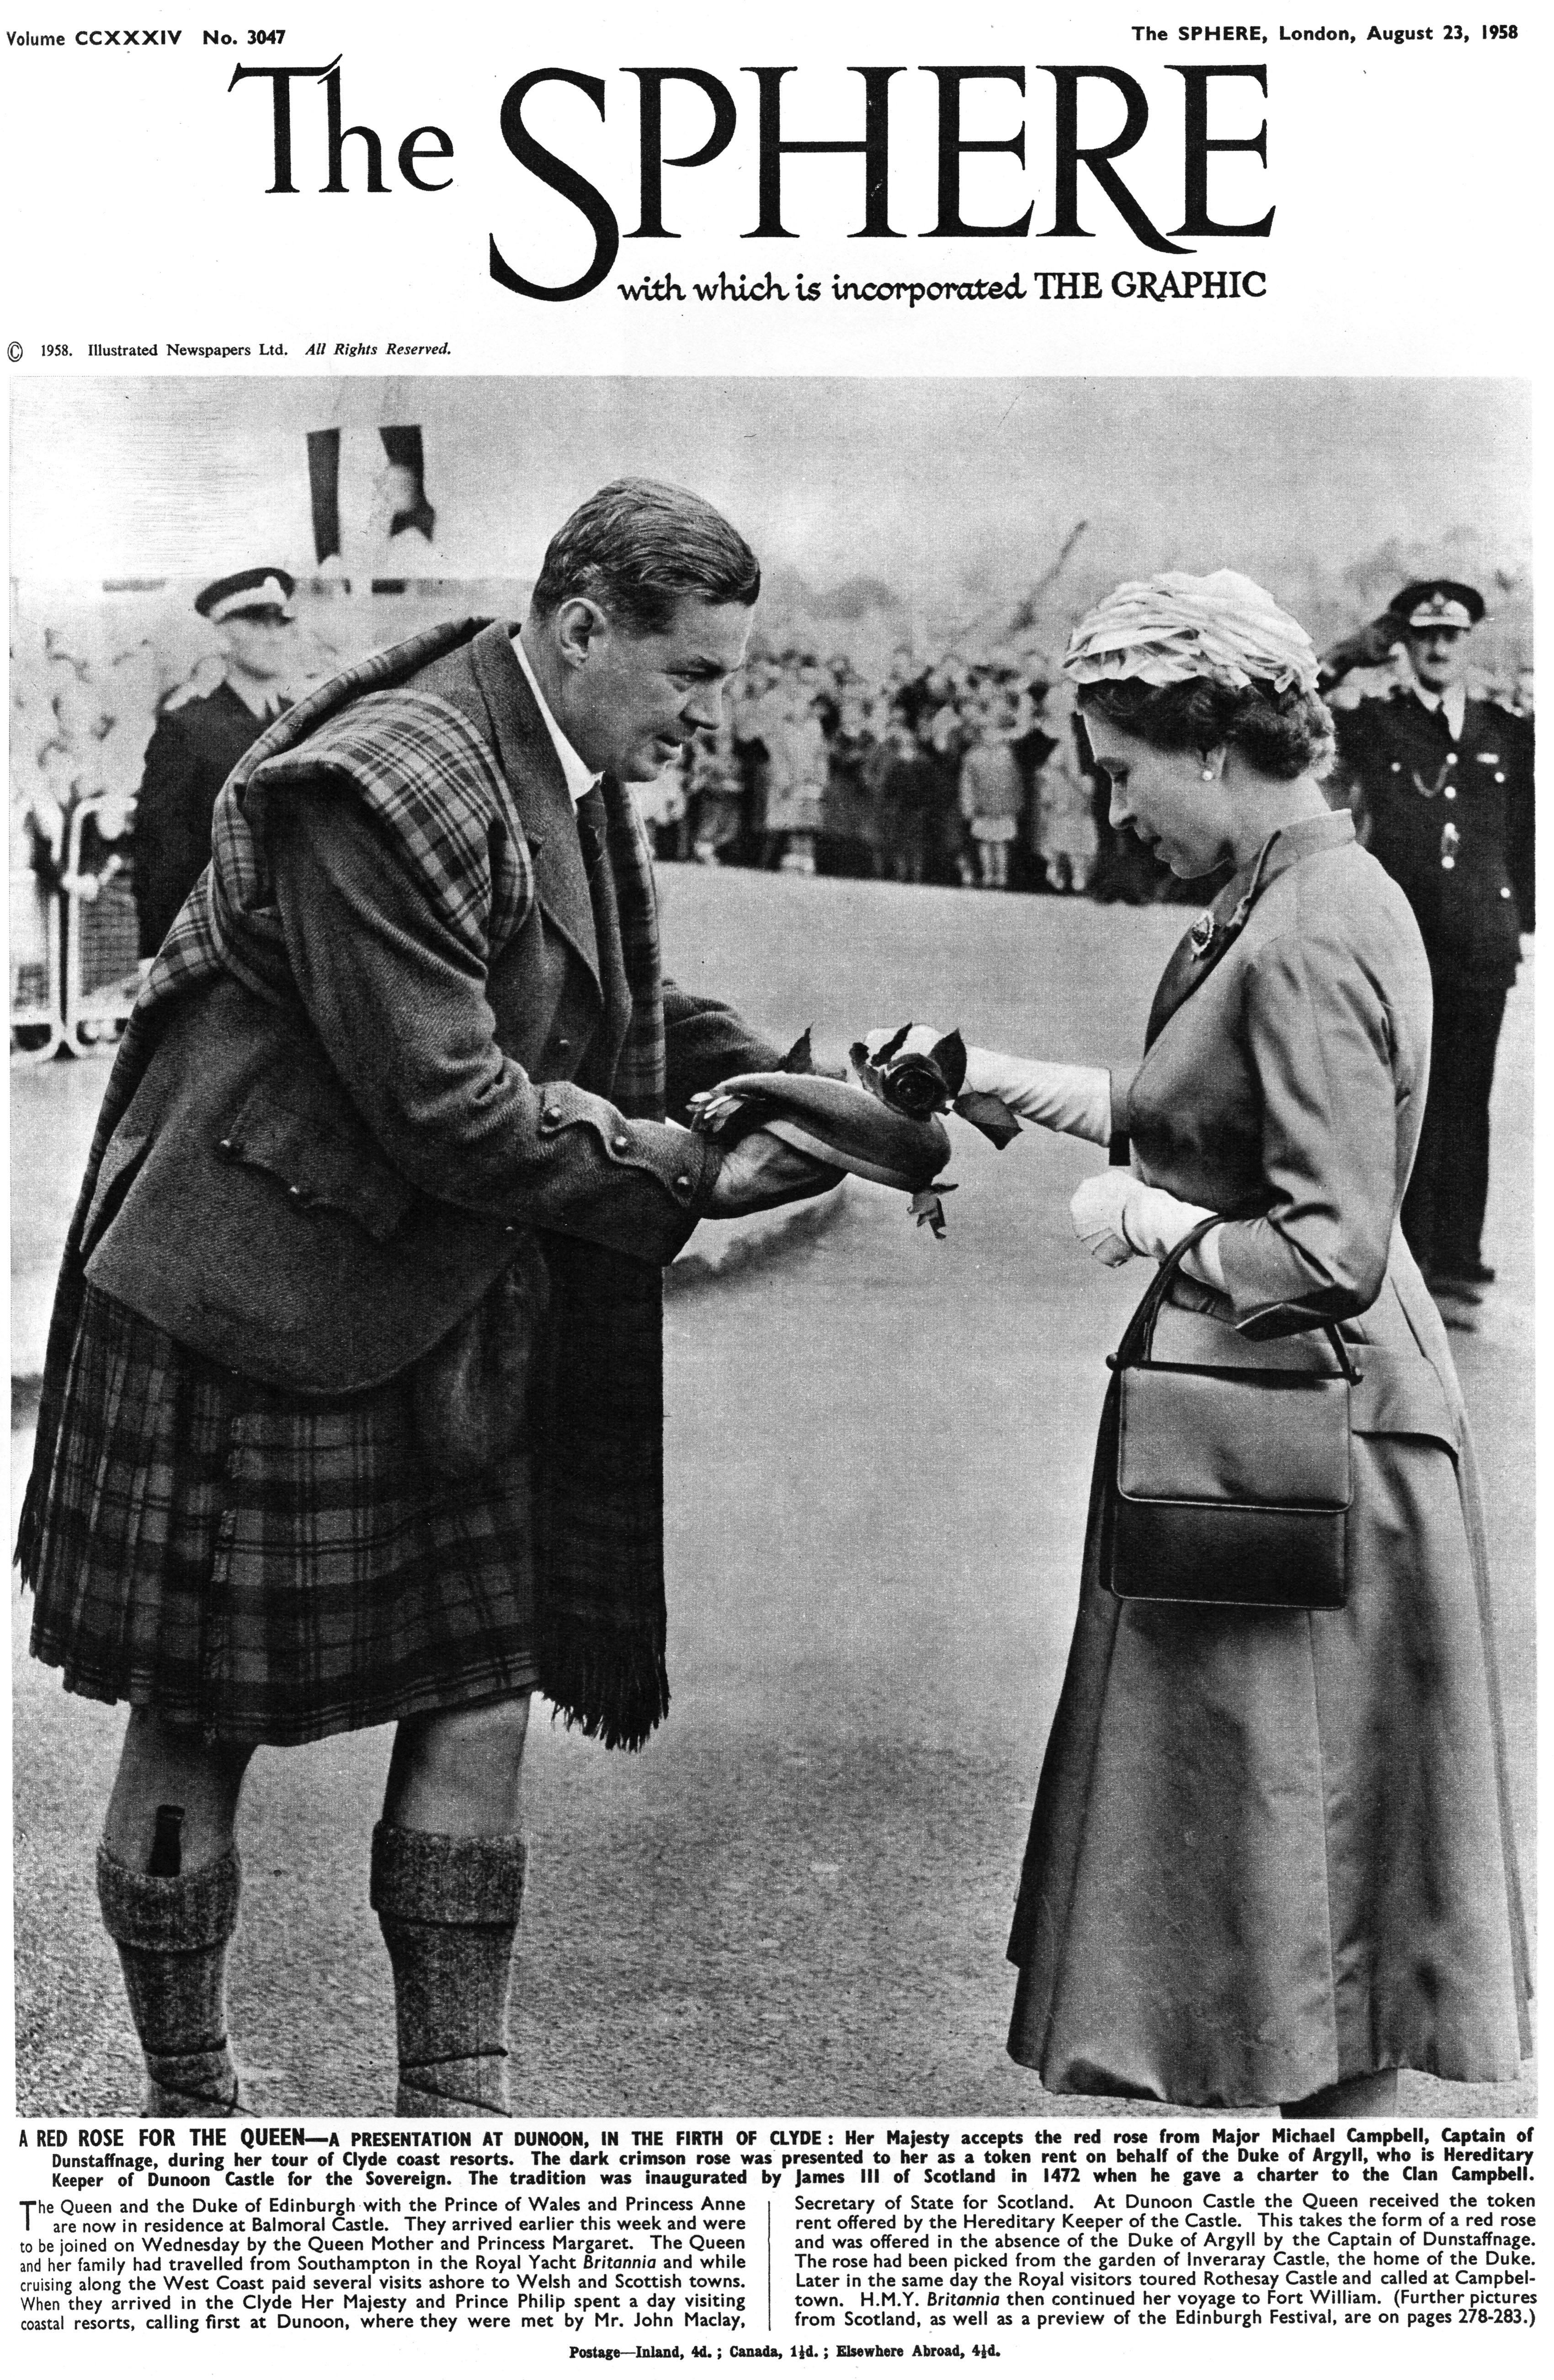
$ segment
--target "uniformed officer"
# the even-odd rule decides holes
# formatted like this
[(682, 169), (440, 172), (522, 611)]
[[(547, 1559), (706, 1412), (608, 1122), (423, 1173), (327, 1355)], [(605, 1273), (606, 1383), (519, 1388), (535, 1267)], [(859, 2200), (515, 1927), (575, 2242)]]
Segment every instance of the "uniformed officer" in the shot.
[(223, 679), (208, 696), (191, 698), (164, 710), (148, 746), (135, 818), (133, 853), (141, 956), (153, 956), (211, 855), (212, 819), (216, 796), (231, 770), (272, 718), (290, 705), (283, 689), (294, 665), (294, 577), (280, 567), (265, 565), (226, 576), (202, 589), (194, 607), (215, 629), (224, 664)]
[(1402, 1227), (1432, 1288), (1472, 1304), (1495, 1275), (1480, 1251), (1488, 1178), (1489, 1099), (1506, 997), (1520, 963), (1521, 935), (1534, 926), (1534, 809), (1532, 722), (1495, 705), (1468, 698), (1464, 683), (1468, 637), (1486, 613), (1483, 597), (1473, 586), (1441, 578), (1414, 582), (1400, 590), (1386, 613), (1329, 653), (1322, 683), (1330, 686), (1357, 664), (1378, 662), (1400, 640), (1407, 650), (1412, 680), (1337, 715), (1342, 771), (1364, 840), (1405, 892), (1415, 912), (1429, 959), (1435, 1002), (1429, 1091), (1416, 1162), (1402, 1214)]

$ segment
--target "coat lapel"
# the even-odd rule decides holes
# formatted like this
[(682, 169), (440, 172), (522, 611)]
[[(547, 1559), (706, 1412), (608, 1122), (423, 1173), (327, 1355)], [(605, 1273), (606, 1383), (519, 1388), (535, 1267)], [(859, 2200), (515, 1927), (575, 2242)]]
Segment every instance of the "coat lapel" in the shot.
[(1252, 867), (1248, 864), (1222, 886), (1203, 916), (1193, 923), (1173, 952), (1155, 991), (1146, 1031), (1145, 1048), (1147, 1051), (1181, 1004), (1201, 987), (1230, 944), (1226, 929), (1239, 901), (1252, 881)]
[(1155, 992), (1146, 1033), (1147, 1051), (1179, 1008), (1206, 981), (1240, 932), (1257, 898), (1271, 880), (1313, 853), (1354, 840), (1354, 822), (1347, 810), (1306, 819), (1274, 832), (1255, 860), (1244, 865), (1218, 892), (1208, 909), (1193, 924), (1171, 958)]
[(553, 925), (587, 967), (597, 989), (602, 990), (598, 939), (572, 801), (553, 743), (511, 649), (511, 631), (499, 622), (479, 634), (471, 648), (471, 662), (489, 710), (502, 769), (513, 795), (531, 857), (537, 898)]

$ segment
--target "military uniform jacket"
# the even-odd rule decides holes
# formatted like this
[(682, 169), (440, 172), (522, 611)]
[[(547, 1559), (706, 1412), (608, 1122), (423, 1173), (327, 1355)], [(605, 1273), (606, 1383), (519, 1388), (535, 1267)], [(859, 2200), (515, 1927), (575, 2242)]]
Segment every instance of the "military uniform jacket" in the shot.
[(528, 1233), (558, 1234), (654, 1269), (671, 1259), (695, 1227), (718, 1167), (708, 1144), (664, 1118), (697, 1088), (777, 1057), (730, 1009), (661, 982), (651, 865), (628, 794), (605, 781), (606, 837), (590, 882), (559, 760), (502, 625), (466, 622), (430, 633), (343, 674), (273, 724), (234, 774), (217, 808), (213, 859), (164, 946), (120, 1049), (71, 1233), (49, 1363), (63, 1362), (72, 1268), (189, 1347), (246, 1375), (301, 1391), (345, 1392), (387, 1378), (425, 1354), (473, 1308)]
[(1487, 703), (1467, 701), (1461, 736), (1453, 736), (1442, 711), (1427, 708), (1408, 686), (1337, 715), (1341, 757), (1363, 840), (1402, 889), (1414, 911), (1436, 980), (1487, 989), (1509, 986), (1516, 976), (1520, 933), (1535, 923), (1533, 743), (1531, 722)]
[(207, 698), (193, 699), (162, 716), (147, 747), (134, 823), (134, 878), (142, 956), (153, 956), (210, 857), (212, 813), (218, 794), (235, 766), (261, 735), (264, 724), (225, 682)]

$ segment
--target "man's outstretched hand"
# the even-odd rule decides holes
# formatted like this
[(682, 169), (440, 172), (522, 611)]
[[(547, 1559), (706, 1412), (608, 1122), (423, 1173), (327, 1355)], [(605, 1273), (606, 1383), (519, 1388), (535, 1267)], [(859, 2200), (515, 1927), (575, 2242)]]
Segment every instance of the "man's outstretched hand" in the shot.
[(1339, 682), (1354, 669), (1378, 667), (1386, 662), (1393, 648), (1402, 639), (1403, 626), (1396, 614), (1389, 611), (1341, 638), (1321, 658), (1321, 683), (1329, 686)]
[(747, 1134), (726, 1153), (705, 1212), (711, 1218), (723, 1218), (759, 1211), (820, 1195), (844, 1180), (843, 1172), (794, 1148), (769, 1132), (758, 1129)]

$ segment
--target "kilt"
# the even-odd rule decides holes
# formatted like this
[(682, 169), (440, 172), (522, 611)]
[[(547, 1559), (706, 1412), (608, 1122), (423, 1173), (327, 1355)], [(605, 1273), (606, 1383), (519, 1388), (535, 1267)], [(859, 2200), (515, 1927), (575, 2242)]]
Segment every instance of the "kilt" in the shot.
[(411, 1373), (349, 1397), (310, 1399), (257, 1383), (205, 1359), (87, 1284), (48, 1478), (42, 1496), (31, 1648), (74, 1691), (103, 1701), (125, 1700), (213, 1737), (285, 1745), (433, 1710), (495, 1701), (533, 1689), (539, 1680), (528, 1457), (521, 1449), (469, 1482), (444, 1481), (431, 1471), (416, 1437)]

